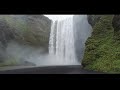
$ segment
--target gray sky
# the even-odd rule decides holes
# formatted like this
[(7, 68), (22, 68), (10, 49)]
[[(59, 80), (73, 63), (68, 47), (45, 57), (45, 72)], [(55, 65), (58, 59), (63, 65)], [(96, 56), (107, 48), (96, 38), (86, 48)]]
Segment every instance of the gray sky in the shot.
[(72, 15), (43, 15), (46, 16), (51, 19), (54, 20), (60, 20), (70, 17), (74, 16)]

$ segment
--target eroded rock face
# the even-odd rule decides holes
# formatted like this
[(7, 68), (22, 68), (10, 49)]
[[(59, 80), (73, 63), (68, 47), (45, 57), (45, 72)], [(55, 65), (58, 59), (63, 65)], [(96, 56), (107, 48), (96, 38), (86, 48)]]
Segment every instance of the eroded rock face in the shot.
[(89, 24), (93, 27), (100, 19), (103, 15), (87, 15), (88, 20)]
[[(7, 30), (11, 28), (15, 30), (13, 30), (11, 31), (15, 33), (15, 38), (17, 42), (23, 43), (35, 46), (42, 46), (47, 47), (47, 46), (49, 42), (49, 37), (51, 24), (51, 20), (44, 16), (40, 15), (8, 15), (4, 16), (0, 16), (6, 21), (6, 24), (4, 24), (9, 26), (9, 28)], [(6, 27), (8, 26), (4, 26)], [(10, 30), (9, 31), (10, 33)]]
[[(120, 15), (114, 15), (112, 22), (112, 25), (114, 29), (114, 35), (116, 39), (116, 40), (120, 40)], [(88, 21), (91, 26), (94, 27), (97, 22), (99, 22), (100, 18), (105, 15), (88, 15)]]
[(120, 15), (114, 15), (112, 23), (112, 25), (114, 29), (114, 36), (115, 40), (119, 41), (120, 43)]
[(6, 59), (10, 59), (8, 58), (12, 56), (8, 56), (8, 52), (6, 52), (6, 48), (8, 47), (9, 43), (14, 41), (15, 42), (19, 44), (19, 46), (23, 45), (27, 45), (31, 47), (42, 47), (47, 50), (45, 51), (48, 52), (49, 39), (51, 24), (51, 20), (48, 18), (42, 15), (0, 15), (0, 61), (4, 61)]
[(112, 23), (113, 25), (113, 27), (115, 31), (119, 31), (120, 29), (120, 15), (114, 15)]
[(9, 26), (7, 22), (3, 19), (0, 19), (0, 62), (1, 62), (5, 59), (7, 58), (6, 51), (5, 50), (9, 41), (14, 39), (15, 37), (14, 36), (14, 32), (11, 31), (14, 30), (10, 27)]
[(14, 35), (14, 31), (13, 33), (12, 29), (4, 19), (1, 19), (0, 22), (0, 40), (1, 46), (6, 47), (7, 43), (11, 40), (15, 38)]
[[(27, 26), (29, 26), (28, 29), (29, 27), (29, 31), (32, 32), (28, 34), (31, 34), (33, 36), (32, 40), (34, 38), (35, 39), (33, 43), (31, 39), (31, 45), (32, 43), (37, 45), (40, 46), (40, 45), (43, 46), (48, 47), (49, 41), (50, 32), (51, 26), (51, 20), (50, 20), (46, 17), (38, 15), (27, 15), (26, 18), (27, 16), (26, 23), (27, 21)], [(26, 40), (30, 39), (26, 37), (28, 35), (25, 34)]]

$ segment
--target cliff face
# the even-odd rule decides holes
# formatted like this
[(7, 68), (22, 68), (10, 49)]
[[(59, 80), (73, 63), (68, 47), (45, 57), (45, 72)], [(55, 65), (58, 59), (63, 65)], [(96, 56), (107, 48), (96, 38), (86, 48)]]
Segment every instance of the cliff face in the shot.
[(7, 30), (9, 30), (10, 33), (9, 27), (10, 28), (12, 28), (12, 31), (11, 32), (14, 33), (16, 41), (25, 43), (32, 45), (42, 46), (47, 47), (46, 45), (48, 45), (49, 39), (50, 30), (51, 24), (51, 19), (50, 21), (47, 17), (39, 15), (8, 15), (4, 16), (1, 17), (7, 24), (4, 25), (7, 25), (8, 24), (9, 28)]
[(103, 15), (87, 15), (87, 17), (89, 24), (93, 27), (100, 19)]
[(117, 41), (120, 41), (120, 15), (115, 15), (113, 19), (112, 26), (113, 24), (114, 32), (114, 36)]
[[(15, 44), (20, 46), (25, 45), (27, 47), (33, 48), (37, 48), (41, 47), (47, 50), (48, 51), (49, 38), (51, 25), (51, 20), (48, 18), (42, 15), (0, 15), (0, 61), (3, 62), (7, 60), (8, 62), (8, 60), (11, 56), (10, 54), (10, 50), (9, 52), (7, 51), (10, 47), (10, 45), (12, 46)], [(14, 48), (13, 52), (14, 51), (18, 48), (13, 47)], [(11, 45), (11, 42), (14, 42), (13, 45)], [(14, 58), (16, 61), (16, 58), (14, 57), (11, 58)], [(22, 46), (21, 50), (23, 48)]]
[[(94, 22), (93, 21), (89, 21), (90, 20), (92, 19), (88, 19), (88, 20), (92, 26), (93, 28), (92, 36), (89, 38), (88, 39), (86, 43), (85, 55), (84, 56), (83, 61), (82, 63), (84, 68), (87, 69), (99, 71), (108, 72), (120, 72), (120, 45), (119, 41), (120, 36), (119, 31), (120, 30), (119, 27), (119, 22), (120, 24), (119, 19), (120, 21), (119, 16), (113, 15), (103, 15), (99, 18), (100, 19)], [(95, 16), (91, 18), (96, 18), (99, 16), (93, 15)], [(94, 23), (96, 24), (91, 24), (91, 23), (93, 22)], [(90, 18), (91, 16), (92, 15), (88, 16)]]

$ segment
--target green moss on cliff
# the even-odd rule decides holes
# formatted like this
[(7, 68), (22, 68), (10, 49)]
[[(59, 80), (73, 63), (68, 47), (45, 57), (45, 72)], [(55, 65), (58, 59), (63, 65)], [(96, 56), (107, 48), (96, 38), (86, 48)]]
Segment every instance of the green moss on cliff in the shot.
[(5, 62), (0, 63), (0, 67), (9, 66), (14, 66), (19, 64), (20, 63), (18, 59), (16, 58), (10, 58), (4, 61)]
[[(46, 33), (42, 33), (48, 28), (44, 27), (42, 27), (42, 25), (43, 23), (36, 24), (38, 23), (34, 21), (30, 21), (30, 20), (15, 16), (5, 15), (4, 16), (0, 16), (0, 18), (5, 20), (8, 25), (13, 28), (12, 31), (13, 32), (15, 33), (15, 40), (19, 43), (23, 43), (28, 44), (34, 46), (42, 46), (47, 48), (48, 47), (49, 37), (48, 35), (50, 34)], [(29, 24), (28, 22), (29, 20)], [(39, 26), (40, 24), (40, 28)], [(43, 29), (45, 28), (45, 30)], [(48, 30), (47, 32), (49, 32)]]
[(88, 39), (86, 43), (86, 47), (85, 54), (83, 59), (83, 63), (82, 63), (85, 69), (95, 70), (95, 71), (112, 72), (120, 72), (120, 44), (119, 42), (115, 40), (114, 35), (114, 30), (112, 26), (112, 23), (113, 15), (105, 15), (100, 18), (99, 22), (97, 22), (93, 28), (92, 36), (89, 38)]

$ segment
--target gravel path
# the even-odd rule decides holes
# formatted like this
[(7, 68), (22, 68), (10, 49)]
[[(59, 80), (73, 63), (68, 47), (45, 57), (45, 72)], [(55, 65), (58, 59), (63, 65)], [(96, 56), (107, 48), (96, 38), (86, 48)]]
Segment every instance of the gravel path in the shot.
[(66, 66), (44, 66), (42, 67), (43, 66), (39, 67), (32, 66), (34, 67), (26, 66), (16, 66), (6, 67), (0, 68), (0, 74), (103, 74), (103, 73), (92, 71), (81, 69), (83, 68), (79, 65), (68, 65)]

